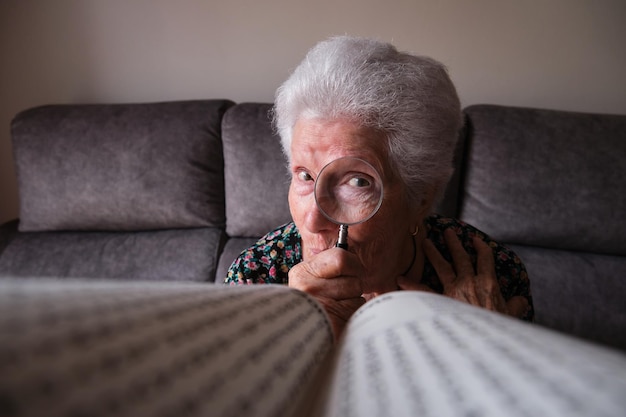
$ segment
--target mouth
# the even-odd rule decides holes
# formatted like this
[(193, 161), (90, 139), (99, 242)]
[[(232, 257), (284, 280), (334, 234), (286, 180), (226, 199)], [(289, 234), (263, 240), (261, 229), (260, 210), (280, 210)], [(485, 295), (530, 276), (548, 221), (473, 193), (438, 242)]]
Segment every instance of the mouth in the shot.
[(301, 234), (301, 248), (304, 260), (307, 260), (325, 251), (334, 247), (337, 241), (337, 234), (333, 230), (332, 232), (322, 233), (309, 233)]
[(313, 257), (335, 246), (335, 242), (327, 243), (323, 243), (316, 245), (312, 247), (310, 245), (306, 245), (303, 241), (304, 250), (303, 251), (307, 258), (309, 257)]

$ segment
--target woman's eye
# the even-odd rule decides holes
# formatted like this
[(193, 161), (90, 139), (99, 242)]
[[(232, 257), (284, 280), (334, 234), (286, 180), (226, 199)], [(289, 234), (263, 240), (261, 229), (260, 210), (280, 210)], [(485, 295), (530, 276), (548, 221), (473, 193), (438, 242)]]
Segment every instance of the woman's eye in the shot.
[(301, 181), (313, 181), (313, 179), (311, 175), (308, 172), (304, 171), (299, 171), (297, 174), (298, 179)]
[(370, 185), (370, 181), (365, 178), (361, 177), (354, 177), (349, 180), (349, 185), (355, 187), (359, 187), (359, 188), (363, 187), (367, 187)]

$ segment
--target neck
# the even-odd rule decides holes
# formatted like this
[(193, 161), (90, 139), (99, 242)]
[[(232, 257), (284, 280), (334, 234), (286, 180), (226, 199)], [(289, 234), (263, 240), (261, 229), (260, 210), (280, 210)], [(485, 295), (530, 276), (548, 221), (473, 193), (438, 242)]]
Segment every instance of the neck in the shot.
[(415, 282), (420, 282), (422, 278), (423, 271), (424, 265), (424, 254), (422, 246), (427, 234), (425, 225), (422, 225), (417, 235), (410, 235), (415, 244), (414, 249), (414, 258), (410, 265), (403, 275)]
[(414, 265), (415, 264), (417, 252), (416, 239), (415, 235), (411, 235), (412, 251), (412, 255), (410, 263), (406, 270), (400, 275), (406, 276), (409, 272), (410, 272)]

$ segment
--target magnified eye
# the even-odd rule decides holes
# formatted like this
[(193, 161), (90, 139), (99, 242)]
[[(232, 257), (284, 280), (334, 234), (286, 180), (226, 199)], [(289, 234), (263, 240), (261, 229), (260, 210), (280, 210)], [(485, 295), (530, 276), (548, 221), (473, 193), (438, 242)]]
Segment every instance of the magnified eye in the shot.
[(359, 188), (363, 187), (367, 187), (371, 185), (370, 181), (368, 179), (361, 177), (354, 177), (349, 180), (348, 184), (353, 187), (359, 187)]
[(304, 171), (299, 171), (297, 174), (297, 176), (299, 180), (304, 182), (309, 181), (313, 181), (313, 179), (311, 175), (308, 172)]

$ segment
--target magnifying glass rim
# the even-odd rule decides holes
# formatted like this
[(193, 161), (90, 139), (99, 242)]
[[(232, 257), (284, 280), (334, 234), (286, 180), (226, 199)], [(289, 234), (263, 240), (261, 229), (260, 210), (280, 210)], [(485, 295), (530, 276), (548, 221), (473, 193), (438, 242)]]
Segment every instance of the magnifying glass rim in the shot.
[[(326, 164), (320, 171), (315, 181), (314, 188), (314, 196), (317, 207), (322, 214), (330, 221), (336, 224), (350, 226), (362, 223), (373, 217), (378, 211), (382, 205), (384, 193), (384, 188), (381, 175), (372, 164), (361, 158), (350, 156), (345, 156), (333, 160)], [(318, 200), (318, 180), (329, 166), (337, 161), (349, 159), (361, 162), (370, 167), (375, 174), (380, 185), (380, 195), (376, 207), (372, 210), (370, 214), (363, 219), (355, 222), (345, 223), (347, 222), (340, 222), (334, 219), (323, 210)]]

